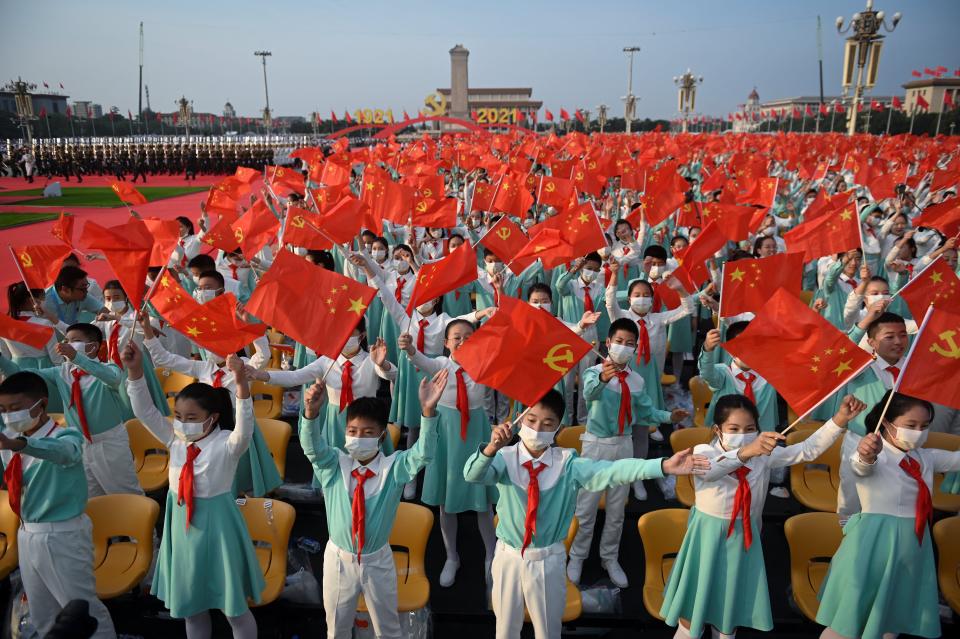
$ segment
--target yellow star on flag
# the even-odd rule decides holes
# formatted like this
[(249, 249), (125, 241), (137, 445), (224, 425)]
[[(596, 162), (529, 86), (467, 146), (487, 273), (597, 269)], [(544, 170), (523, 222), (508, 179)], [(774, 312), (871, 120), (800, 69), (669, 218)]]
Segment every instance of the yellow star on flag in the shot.
[(930, 275), (930, 280), (935, 283), (939, 284), (943, 282), (942, 281), (943, 273), (936, 271)]
[(359, 315), (362, 315), (366, 307), (363, 302), (361, 298), (354, 299), (350, 299), (350, 306), (348, 310), (350, 312), (354, 312)]
[(194, 326), (192, 326), (187, 328), (187, 333), (192, 337), (197, 337), (197, 336), (202, 333)]
[(738, 266), (730, 275), (732, 281), (742, 281), (745, 274), (745, 272), (740, 270)]
[(846, 371), (852, 370), (851, 366), (852, 360), (847, 360), (845, 361), (841, 361), (836, 368), (832, 371), (839, 377)]

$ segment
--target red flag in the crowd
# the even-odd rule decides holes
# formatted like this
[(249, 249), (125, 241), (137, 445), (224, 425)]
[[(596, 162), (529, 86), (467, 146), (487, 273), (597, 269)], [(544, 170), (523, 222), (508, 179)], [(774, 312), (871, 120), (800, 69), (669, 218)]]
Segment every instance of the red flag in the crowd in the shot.
[(208, 246), (214, 248), (227, 252), (233, 252), (239, 248), (239, 244), (236, 240), (234, 231), (231, 225), (238, 219), (236, 214), (222, 216), (204, 236), (202, 242)]
[(228, 192), (211, 187), (204, 205), (204, 210), (211, 214), (215, 214), (219, 216), (227, 216), (233, 218), (238, 214), (236, 212), (238, 204), (237, 199)]
[(235, 239), (239, 245), (244, 255), (248, 260), (252, 258), (266, 245), (273, 241), (279, 231), (280, 223), (262, 199), (258, 199), (250, 209), (237, 220), (231, 224)]
[(706, 261), (713, 258), (718, 251), (726, 244), (727, 238), (717, 222), (710, 221), (702, 230), (695, 240), (681, 253), (677, 255), (677, 260), (680, 265), (680, 270), (688, 277), (689, 281), (696, 283), (705, 281), (711, 276), (706, 266)]
[(134, 308), (140, 308), (146, 288), (146, 277), (148, 268), (151, 264), (154, 241), (153, 235), (141, 219), (131, 217), (126, 223), (108, 228), (89, 220), (84, 226), (80, 240), (81, 245), (102, 252)]
[(728, 240), (738, 242), (747, 238), (751, 233), (755, 233), (766, 214), (764, 210), (752, 207), (726, 204), (715, 202), (710, 202), (701, 204), (702, 223), (695, 225), (702, 227), (703, 223), (714, 221), (718, 222), (718, 228)]
[(171, 324), (172, 327), (200, 346), (224, 358), (230, 354), (244, 348), (258, 338), (265, 334), (267, 327), (266, 323), (247, 323), (238, 318), (236, 313), (237, 299), (232, 293), (225, 293), (200, 306)]
[(165, 270), (149, 299), (150, 303), (161, 317), (169, 323), (173, 323), (190, 314), (201, 306), (182, 286), (176, 276)]
[(957, 340), (957, 328), (960, 324), (960, 313), (950, 312), (938, 306), (930, 306), (921, 324), (920, 330), (914, 340), (898, 381), (898, 392), (929, 401), (955, 409), (960, 409), (960, 386), (957, 382), (957, 360), (960, 353), (960, 345)]
[(414, 225), (426, 228), (447, 228), (451, 229), (457, 226), (457, 216), (458, 200), (454, 198), (441, 198), (436, 200), (430, 198), (417, 200), (414, 206)]
[(235, 178), (248, 184), (252, 184), (261, 174), (260, 171), (246, 167), (238, 166), (235, 172)]
[(12, 247), (24, 276), (29, 287), (43, 289), (53, 284), (62, 267), (62, 263), (65, 257), (71, 253), (71, 248), (63, 245), (28, 245)]
[(560, 114), (561, 120), (565, 121), (570, 119), (569, 113), (565, 110), (567, 109), (561, 107), (560, 112)]
[(782, 288), (799, 298), (803, 275), (804, 257), (803, 253), (782, 253), (765, 258), (736, 260), (724, 264), (721, 292), (720, 317), (728, 317), (747, 312), (757, 313), (778, 289)]
[[(269, 270), (262, 277), (246, 306), (246, 310), (276, 329), (319, 354), (334, 358), (338, 357), (344, 345), (376, 294), (376, 290), (337, 273), (312, 264), (288, 251), (282, 250), (277, 255)], [(311, 291), (308, 296), (303, 291)]]
[(542, 260), (544, 269), (550, 269), (572, 260), (580, 256), (568, 242), (564, 240), (560, 231), (553, 228), (543, 228), (533, 234), (524, 248), (520, 250), (518, 254), (513, 257), (513, 261), (523, 263), (530, 263), (538, 259)]
[(341, 199), (321, 216), (319, 227), (323, 233), (336, 243), (343, 244), (351, 242), (361, 229), (364, 219), (364, 210), (368, 207), (363, 203), (350, 195)]
[(303, 175), (299, 172), (287, 167), (267, 166), (267, 180), (275, 189), (278, 185), (284, 187), (301, 195), (305, 193), (305, 181)]
[[(960, 165), (958, 165), (958, 170), (941, 170), (935, 171), (929, 189), (932, 194), (939, 190), (950, 187), (960, 182)], [(903, 171), (905, 177), (899, 182), (906, 182), (906, 167)]]
[(545, 114), (546, 120), (552, 122), (554, 119), (554, 115), (548, 108), (545, 112)]
[(321, 215), (295, 206), (290, 206), (287, 213), (288, 221), (284, 228), (282, 237), (283, 243), (308, 249), (325, 250), (332, 248), (333, 243), (316, 230), (321, 227)]
[(561, 239), (570, 246), (574, 253), (574, 257), (582, 256), (606, 246), (607, 242), (599, 220), (590, 202), (584, 202), (552, 217), (548, 218), (530, 229), (531, 237), (536, 233), (545, 229), (555, 229), (559, 231)]
[(506, 263), (510, 264), (509, 268), (516, 274), (521, 273), (531, 262), (514, 262), (514, 257), (526, 246), (528, 239), (519, 225), (513, 222), (509, 217), (504, 215), (480, 238), (479, 243)]
[(773, 206), (778, 186), (778, 178), (772, 177), (762, 177), (753, 181), (751, 188), (736, 195), (735, 198), (736, 203), (746, 205), (754, 205), (769, 208)]
[(54, 333), (54, 328), (16, 319), (6, 314), (0, 314), (0, 337), (42, 350), (49, 342)]
[(569, 204), (574, 194), (574, 187), (572, 181), (564, 178), (547, 176), (541, 176), (537, 189), (537, 198), (538, 202), (543, 205), (553, 206), (559, 210), (566, 208)]
[(476, 280), (477, 276), (477, 256), (472, 244), (466, 242), (455, 249), (447, 256), (437, 261), (423, 264), (418, 272), (415, 287), (406, 309), (407, 314), (412, 316), (413, 309), (421, 304), (442, 296), (447, 293)]
[(166, 264), (169, 260), (180, 239), (180, 225), (175, 219), (143, 218), (143, 222), (153, 237), (154, 242), (149, 261), (149, 265), (156, 266)]
[(53, 225), (51, 229), (51, 234), (71, 248), (73, 247), (73, 236), (75, 217), (70, 212), (62, 211), (58, 219)]
[(916, 97), (916, 102), (917, 108), (926, 110), (930, 107), (929, 102), (925, 99), (923, 95), (918, 93)]
[(656, 226), (665, 220), (685, 202), (685, 192), (669, 188), (664, 189), (650, 190), (642, 195), (638, 206), (626, 218), (636, 227), (642, 218), (649, 226)]
[(805, 252), (807, 262), (823, 256), (834, 254), (861, 247), (861, 233), (860, 222), (853, 204), (849, 204), (842, 209), (833, 214), (823, 216), (803, 223), (788, 231), (783, 237), (789, 252)]
[(897, 109), (901, 109), (903, 105), (901, 101), (898, 96), (893, 96), (892, 101), (892, 108)]
[(504, 175), (497, 188), (492, 204), (491, 211), (500, 212), (523, 219), (534, 203), (534, 199), (525, 184), (525, 175), (515, 173), (511, 171)]
[(938, 204), (929, 206), (918, 216), (913, 220), (912, 225), (916, 228), (923, 226), (934, 228), (948, 237), (954, 237), (960, 234), (960, 202), (955, 198), (949, 198)]
[(370, 212), (373, 219), (380, 221), (385, 219), (400, 224), (408, 224), (412, 213), (413, 201), (413, 188), (393, 181), (383, 169), (368, 165), (364, 171), (360, 200), (370, 207)]
[(533, 405), (586, 355), (591, 351), (591, 346), (571, 331), (552, 315), (509, 296), (501, 296), (498, 311), (457, 350), (454, 356), (456, 363), (463, 367), (475, 382), (488, 386), (527, 405)]
[(132, 205), (142, 205), (147, 203), (148, 201), (136, 188), (129, 184), (124, 182), (113, 182), (111, 185), (112, 190), (114, 191), (122, 202)]
[(940, 309), (956, 314), (960, 314), (960, 279), (941, 255), (920, 272), (915, 275), (898, 293), (907, 303), (913, 316), (918, 318), (923, 316), (928, 306), (933, 305)]
[(300, 147), (291, 152), (289, 157), (299, 159), (305, 164), (309, 166), (317, 164), (322, 164), (324, 158), (323, 151), (318, 147)]
[(743, 361), (771, 384), (785, 399), (798, 416), (805, 416), (871, 363), (871, 356), (851, 342), (848, 336), (836, 328), (793, 294), (783, 289), (774, 293), (745, 330), (734, 339), (723, 344), (724, 350)]

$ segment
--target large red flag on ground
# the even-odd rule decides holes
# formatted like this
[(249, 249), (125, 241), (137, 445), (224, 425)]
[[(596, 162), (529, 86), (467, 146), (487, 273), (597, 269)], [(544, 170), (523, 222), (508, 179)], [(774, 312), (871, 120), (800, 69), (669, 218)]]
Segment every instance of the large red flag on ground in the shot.
[(276, 238), (280, 224), (278, 220), (269, 209), (263, 199), (258, 199), (250, 209), (236, 221), (231, 224), (235, 239), (244, 255), (248, 260), (254, 257), (263, 247), (271, 242)]
[(29, 245), (25, 246), (12, 247), (14, 253), (29, 287), (43, 289), (53, 284), (62, 267), (62, 263), (65, 257), (71, 253), (70, 247), (62, 245)]
[(501, 296), (498, 311), (455, 352), (455, 360), (476, 382), (493, 388), (527, 405), (534, 404), (584, 357), (591, 351), (591, 345), (577, 336), (552, 315), (508, 296)]
[(418, 273), (414, 290), (406, 309), (407, 313), (412, 316), (413, 309), (420, 304), (430, 301), (471, 282), (477, 278), (477, 260), (476, 253), (472, 244), (467, 242), (458, 247), (443, 259), (422, 265)]
[(6, 314), (0, 314), (0, 337), (24, 344), (39, 350), (44, 349), (53, 335), (54, 329), (50, 327), (28, 322), (25, 317), (19, 320), (13, 318)]
[(955, 314), (960, 315), (960, 280), (954, 271), (941, 256), (920, 272), (915, 275), (898, 293), (907, 303), (914, 317), (922, 317), (929, 305), (934, 305), (939, 309)]
[(723, 344), (725, 350), (740, 359), (771, 383), (800, 417), (806, 415), (872, 362), (871, 356), (854, 344), (845, 333), (841, 332), (789, 291), (778, 289), (744, 331), (734, 339)]
[(928, 207), (911, 223), (916, 228), (923, 226), (934, 228), (948, 237), (954, 237), (960, 234), (960, 202), (954, 197), (937, 204)]
[(58, 219), (54, 224), (51, 230), (52, 235), (72, 248), (73, 246), (73, 236), (75, 217), (66, 211), (62, 211)]
[(146, 288), (146, 277), (148, 268), (151, 264), (154, 242), (153, 236), (143, 221), (132, 216), (125, 224), (107, 228), (101, 226), (95, 222), (89, 221), (85, 224), (79, 241), (83, 246), (101, 251), (114, 272), (133, 307), (140, 308)]
[(266, 333), (267, 324), (260, 323), (247, 323), (239, 319), (236, 314), (237, 298), (231, 293), (225, 293), (191, 311), (171, 324), (174, 328), (202, 347), (223, 357), (238, 351)]
[(861, 247), (861, 234), (860, 221), (853, 204), (849, 204), (839, 211), (802, 223), (784, 234), (783, 238), (789, 252), (802, 252), (806, 254), (805, 261), (812, 261), (822, 256), (835, 254), (856, 248)]
[(677, 255), (677, 260), (680, 265), (678, 271), (682, 271), (689, 277), (689, 281), (696, 283), (702, 282), (711, 276), (706, 266), (706, 261), (712, 259), (715, 255), (726, 243), (727, 239), (717, 222), (710, 222), (702, 230), (695, 240), (681, 253)]
[(724, 263), (721, 291), (720, 317), (727, 317), (747, 312), (757, 313), (778, 289), (782, 288), (799, 298), (803, 275), (804, 255), (800, 253), (782, 253), (770, 257), (755, 259), (743, 259)]
[(261, 279), (246, 306), (247, 311), (319, 354), (334, 358), (339, 355), (346, 341), (364, 314), (369, 303), (376, 294), (376, 290), (339, 274), (314, 265), (283, 249), (277, 255), (271, 267)]
[(176, 276), (165, 270), (158, 284), (151, 295), (149, 301), (162, 318), (169, 323), (174, 323), (192, 313), (201, 306), (182, 286)]
[(149, 201), (133, 186), (124, 182), (113, 182), (111, 185), (112, 190), (114, 191), (122, 202), (132, 205), (140, 205), (145, 204)]
[(960, 324), (960, 314), (951, 313), (936, 306), (930, 306), (926, 314), (906, 360), (899, 381), (898, 392), (948, 406), (955, 409), (960, 409), (960, 386), (957, 382), (957, 375), (960, 357), (960, 341), (957, 337)]
[(480, 239), (479, 243), (509, 265), (510, 270), (519, 275), (533, 260), (514, 261), (514, 257), (525, 247), (529, 239), (522, 229), (507, 216), (503, 215)]

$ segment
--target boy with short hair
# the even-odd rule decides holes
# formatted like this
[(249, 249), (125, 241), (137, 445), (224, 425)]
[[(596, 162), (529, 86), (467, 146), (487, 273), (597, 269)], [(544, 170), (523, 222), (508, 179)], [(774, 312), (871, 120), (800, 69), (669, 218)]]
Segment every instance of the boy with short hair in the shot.
[(0, 384), (0, 408), (4, 429), (0, 436), (0, 455), (11, 508), (22, 521), (17, 534), (20, 574), (29, 603), (31, 616), (39, 634), (44, 637), (52, 628), (61, 609), (74, 599), (88, 601), (91, 614), (98, 620), (96, 638), (116, 637), (110, 614), (97, 597), (93, 572), (92, 525), (84, 511), (87, 500), (82, 448), (83, 437), (75, 427), (58, 427), (47, 414), (48, 392), (44, 379), (31, 370), (11, 375)]
[(61, 323), (72, 324), (82, 321), (81, 316), (92, 317), (102, 309), (101, 299), (93, 294), (93, 288), (88, 276), (87, 272), (76, 266), (64, 265), (59, 272), (53, 286), (46, 289), (43, 306), (49, 313), (56, 316)]
[(668, 459), (644, 460), (595, 461), (578, 456), (574, 450), (552, 446), (563, 416), (564, 402), (559, 392), (552, 389), (524, 415), (519, 434), (521, 442), (508, 446), (514, 435), (510, 422), (496, 426), (490, 440), (469, 458), (463, 472), (465, 480), (499, 487), (497, 543), (492, 570), (492, 602), (496, 618), (496, 638), (519, 638), (524, 618), (524, 606), (528, 609), (537, 639), (559, 637), (566, 593), (564, 540), (568, 533), (579, 491), (601, 491), (616, 486), (626, 487), (633, 481), (662, 477), (666, 474), (688, 474), (706, 472), (710, 463), (686, 450)]

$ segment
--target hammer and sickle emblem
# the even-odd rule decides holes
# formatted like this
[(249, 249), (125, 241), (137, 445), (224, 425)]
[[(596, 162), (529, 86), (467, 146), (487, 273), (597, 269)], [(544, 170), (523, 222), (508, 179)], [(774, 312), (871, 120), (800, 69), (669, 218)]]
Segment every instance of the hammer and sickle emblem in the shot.
[(553, 193), (556, 189), (556, 184), (552, 182), (550, 182), (545, 186), (545, 190), (549, 193)]
[(597, 165), (595, 161), (591, 161), (588, 165), (589, 170), (593, 170), (597, 168)]
[(580, 181), (584, 180), (584, 175), (582, 171), (578, 171), (575, 176), (575, 180)]
[(432, 197), (432, 191), (433, 190), (428, 187), (426, 187), (422, 190), (422, 194), (424, 198), (428, 198)]
[(28, 268), (32, 268), (33, 264), (31, 256), (25, 251), (19, 255), (19, 259), (23, 267)]
[(296, 215), (293, 219), (291, 223), (294, 227), (299, 228), (305, 228), (305, 219), (300, 215)]
[(443, 115), (446, 111), (447, 106), (445, 97), (443, 94), (431, 93), (426, 96), (424, 102), (426, 109), (425, 115), (432, 116)]
[(930, 347), (930, 351), (944, 357), (952, 359), (960, 359), (960, 347), (954, 339), (957, 331), (951, 330), (942, 332), (937, 336), (944, 341), (946, 348), (942, 347), (939, 343), (935, 343)]
[[(573, 353), (569, 344), (562, 343), (555, 345), (548, 351), (547, 355), (542, 361), (550, 368), (558, 372), (567, 373), (573, 365), (574, 361)], [(567, 363), (566, 367), (557, 363)]]
[(417, 203), (416, 210), (421, 213), (428, 211), (427, 210), (427, 205), (425, 200), (422, 200)]
[(242, 228), (237, 228), (235, 229), (234, 230), (234, 235), (237, 242), (243, 242), (243, 232)]
[(496, 235), (502, 240), (505, 241), (510, 237), (511, 233), (511, 229), (506, 227), (501, 227), (496, 231)]

